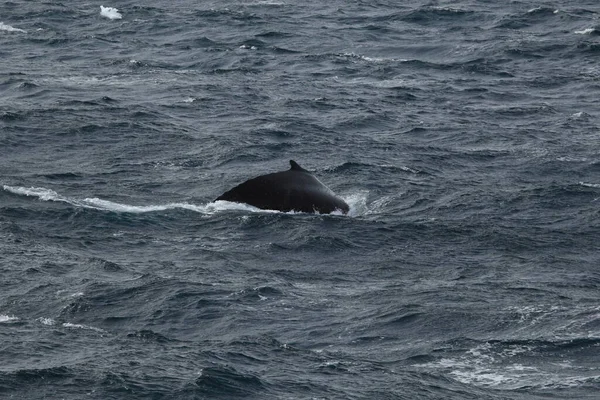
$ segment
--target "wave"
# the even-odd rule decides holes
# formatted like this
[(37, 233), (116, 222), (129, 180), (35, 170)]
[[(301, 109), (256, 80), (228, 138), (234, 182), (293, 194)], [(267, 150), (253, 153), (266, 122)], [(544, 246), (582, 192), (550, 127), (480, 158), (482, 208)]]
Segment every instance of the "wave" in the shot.
[(535, 7), (523, 13), (509, 15), (505, 16), (497, 23), (496, 28), (513, 29), (523, 29), (538, 24), (543, 24), (554, 18), (556, 18), (560, 11), (552, 7)]
[(216, 397), (222, 395), (235, 396), (233, 397), (255, 395), (265, 390), (265, 384), (259, 377), (249, 373), (240, 372), (229, 366), (212, 366), (201, 369), (200, 377), (195, 380), (193, 390), (194, 394), (212, 396)]
[(440, 20), (454, 21), (455, 20), (462, 22), (466, 19), (471, 19), (476, 20), (482, 16), (474, 11), (445, 7), (424, 7), (413, 11), (401, 17), (400, 19), (406, 22), (418, 23), (419, 24), (434, 23), (439, 24)]

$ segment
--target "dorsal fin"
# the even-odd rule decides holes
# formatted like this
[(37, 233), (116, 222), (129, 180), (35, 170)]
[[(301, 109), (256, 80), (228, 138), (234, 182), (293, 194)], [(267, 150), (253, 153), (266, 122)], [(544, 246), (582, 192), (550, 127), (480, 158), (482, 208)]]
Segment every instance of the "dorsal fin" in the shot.
[(308, 172), (304, 169), (297, 163), (293, 160), (290, 160), (291, 170), (296, 171)]

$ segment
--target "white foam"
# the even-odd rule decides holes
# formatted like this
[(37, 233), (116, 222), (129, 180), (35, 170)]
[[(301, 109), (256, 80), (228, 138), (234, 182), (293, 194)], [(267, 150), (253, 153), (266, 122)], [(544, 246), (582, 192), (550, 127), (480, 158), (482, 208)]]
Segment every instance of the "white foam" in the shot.
[(170, 203), (163, 205), (137, 206), (118, 203), (96, 198), (87, 198), (82, 201), (83, 205), (87, 205), (91, 208), (116, 212), (133, 213), (144, 213), (171, 210), (174, 209), (183, 209), (205, 214), (213, 214), (220, 211), (227, 210), (240, 210), (256, 212), (257, 211), (264, 211), (248, 205), (239, 203), (234, 203), (223, 201), (219, 201), (202, 205), (195, 205), (187, 203)]
[[(542, 371), (537, 368), (524, 366), (520, 364), (514, 364), (505, 367), (497, 366), (494, 369), (490, 368), (486, 369), (477, 366), (472, 368), (458, 369), (450, 372), (450, 375), (462, 383), (467, 384), (474, 384), (479, 386), (500, 388), (510, 390), (534, 387), (542, 389), (563, 389), (571, 387), (579, 387), (586, 384), (593, 384), (597, 383), (600, 376), (567, 376), (563, 373), (557, 373), (553, 371)], [(566, 373), (572, 373), (575, 371), (570, 371)]]
[(595, 28), (589, 28), (585, 29), (573, 32), (576, 34), (590, 34), (594, 32), (595, 30)]
[(270, 0), (267, 0), (263, 1), (258, 1), (254, 3), (248, 3), (247, 6), (283, 6), (286, 4), (283, 2), (276, 1)]
[(459, 381), (465, 384), (477, 384), (483, 386), (487, 386), (496, 387), (501, 386), (510, 389), (517, 389), (526, 385), (520, 385), (519, 380), (515, 377), (496, 372), (488, 371), (480, 371), (476, 370), (472, 371), (461, 371), (457, 370), (450, 373)]
[(578, 377), (569, 377), (565, 379), (560, 380), (560, 382), (553, 383), (546, 385), (546, 388), (551, 389), (575, 388), (584, 385), (592, 385), (596, 386), (600, 381), (600, 375), (594, 375), (596, 376)]
[[(448, 374), (458, 381), (465, 384), (509, 390), (533, 387), (545, 389), (556, 388), (575, 387), (597, 381), (597, 377), (581, 376), (581, 369), (577, 359), (572, 359), (551, 360), (544, 362), (534, 357), (544, 344), (503, 344), (486, 342), (475, 346), (465, 352), (418, 365), (418, 367)], [(573, 312), (572, 308), (553, 305), (529, 305), (522, 307), (510, 307), (509, 311), (519, 311), (528, 315), (533, 313), (554, 314), (566, 311)], [(600, 318), (600, 306), (577, 308), (578, 313), (582, 313), (586, 324)], [(568, 332), (580, 331), (583, 325), (570, 322), (560, 329)], [(558, 339), (566, 341), (582, 337), (579, 335), (574, 337)]]
[(587, 162), (588, 160), (587, 158), (583, 157), (578, 157), (564, 156), (560, 156), (562, 157), (557, 157), (557, 160), (563, 162)]
[(52, 326), (55, 325), (56, 321), (51, 318), (45, 318), (41, 317), (37, 319), (37, 320), (44, 325)]
[(444, 358), (438, 361), (419, 365), (427, 369), (444, 370), (460, 382), (466, 384), (473, 384), (485, 387), (496, 387), (506, 389), (516, 389), (530, 385), (532, 380), (536, 379), (543, 374), (537, 368), (520, 364), (515, 364), (501, 365), (495, 357), (488, 353), (485, 344), (467, 352), (469, 354), (455, 359)]
[(354, 217), (364, 215), (368, 213), (367, 202), (368, 191), (361, 191), (356, 193), (347, 195), (343, 199), (349, 205), (350, 209), (348, 213), (349, 216)]
[(62, 198), (54, 191), (50, 189), (35, 187), (31, 187), (27, 188), (23, 187), (15, 187), (6, 185), (2, 185), (4, 190), (15, 194), (29, 196), (37, 197), (41, 200), (48, 201), (62, 201)]
[(17, 32), (26, 33), (26, 31), (22, 29), (12, 27), (12, 26), (5, 24), (2, 22), (0, 22), (0, 31), (13, 32)]
[(112, 20), (117, 19), (122, 19), (122, 14), (118, 12), (118, 9), (111, 7), (105, 7), (101, 5), (100, 8), (101, 9), (100, 14), (102, 16), (108, 18)]
[[(543, 8), (541, 7), (535, 7), (537, 8), (533, 8), (529, 10), (528, 9), (528, 13), (535, 13), (543, 10)], [(560, 10), (556, 9), (553, 12), (553, 14), (558, 14)]]
[(579, 182), (580, 185), (585, 187), (596, 188), (600, 188), (600, 184), (588, 183), (583, 182)]
[[(415, 169), (405, 166), (399, 166), (398, 168), (403, 171), (408, 172), (414, 174), (419, 174), (420, 172), (420, 170)], [(394, 168), (397, 166), (390, 164), (386, 165), (381, 165), (381, 167), (390, 168)]]
[(110, 211), (132, 213), (144, 213), (158, 211), (163, 211), (177, 206), (176, 204), (168, 205), (137, 206), (118, 203), (100, 199), (98, 198), (87, 198), (83, 200), (83, 203), (88, 205), (94, 208), (107, 210)]
[(92, 330), (98, 332), (105, 332), (102, 329), (89, 326), (80, 324), (64, 323), (63, 322), (62, 326), (68, 328), (77, 329)]
[(389, 61), (393, 61), (396, 59), (391, 59), (374, 57), (370, 57), (358, 54), (351, 52), (346, 52), (348, 53), (343, 53), (342, 56), (348, 58), (352, 59), (356, 59), (368, 62), (377, 63), (381, 63)]
[(0, 323), (2, 323), (14, 321), (18, 320), (19, 318), (13, 316), (5, 315), (0, 315)]
[(264, 210), (247, 204), (231, 202), (227, 201), (220, 200), (212, 203), (208, 203), (206, 207), (214, 211), (211, 212), (233, 210), (268, 213), (281, 213), (280, 211), (274, 210)]

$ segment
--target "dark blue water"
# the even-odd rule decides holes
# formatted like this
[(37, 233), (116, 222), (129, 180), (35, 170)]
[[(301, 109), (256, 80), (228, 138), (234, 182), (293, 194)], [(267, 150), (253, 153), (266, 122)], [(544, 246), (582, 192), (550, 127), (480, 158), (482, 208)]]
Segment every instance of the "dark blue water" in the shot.
[[(13, 1), (0, 2), (0, 398), (123, 399), (598, 399), (600, 384), (600, 12), (596, 1), (301, 1), (121, 1), (103, 5), (118, 8), (120, 16), (96, 3)], [(349, 216), (268, 212), (212, 199), (249, 177), (287, 169), (293, 158), (351, 204)]]

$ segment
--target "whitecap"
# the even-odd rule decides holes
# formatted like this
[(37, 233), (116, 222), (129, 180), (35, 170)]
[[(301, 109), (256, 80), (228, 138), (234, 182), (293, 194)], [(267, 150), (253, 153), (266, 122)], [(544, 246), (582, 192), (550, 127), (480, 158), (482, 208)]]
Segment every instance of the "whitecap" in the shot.
[(377, 63), (382, 63), (388, 61), (390, 61), (390, 59), (382, 58), (370, 57), (358, 54), (351, 52), (341, 54), (342, 58), (343, 57), (351, 59), (355, 59), (368, 62)]
[(38, 321), (44, 325), (52, 326), (55, 325), (56, 321), (51, 318), (47, 318), (41, 317), (36, 320)]
[[(405, 166), (400, 166), (399, 168), (403, 171), (412, 173), (413, 174), (419, 174), (420, 172), (420, 170), (415, 169)], [(392, 165), (390, 165), (390, 167), (395, 167)]]
[(105, 332), (102, 329), (89, 326), (80, 324), (64, 323), (63, 322), (62, 326), (68, 328), (75, 329), (79, 329), (90, 330), (98, 332)]
[(600, 188), (600, 184), (588, 183), (583, 182), (579, 182), (579, 185), (586, 187), (595, 188)]
[(283, 6), (286, 4), (283, 2), (276, 1), (270, 0), (267, 0), (263, 1), (258, 1), (254, 3), (251, 3), (245, 4), (250, 7), (255, 6)]
[(108, 18), (112, 20), (117, 19), (122, 19), (122, 14), (118, 12), (118, 9), (111, 7), (105, 7), (101, 5), (100, 8), (101, 9), (100, 14), (102, 16)]
[(582, 34), (582, 35), (586, 34), (590, 34), (595, 32), (595, 28), (587, 28), (582, 30), (574, 31), (575, 34)]
[(12, 27), (12, 26), (5, 24), (2, 22), (0, 22), (0, 31), (13, 32), (27, 33), (26, 32), (26, 31), (22, 29)]
[(14, 321), (18, 320), (19, 318), (13, 316), (5, 315), (0, 315), (0, 323), (2, 323)]
[(587, 162), (588, 160), (588, 158), (584, 157), (580, 157), (564, 156), (560, 156), (562, 157), (557, 157), (557, 161), (564, 162)]

